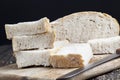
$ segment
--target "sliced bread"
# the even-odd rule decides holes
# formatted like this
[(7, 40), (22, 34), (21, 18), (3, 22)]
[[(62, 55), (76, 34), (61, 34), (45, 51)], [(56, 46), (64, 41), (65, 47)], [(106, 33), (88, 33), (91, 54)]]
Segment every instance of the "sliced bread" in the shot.
[(55, 33), (52, 31), (47, 33), (34, 35), (28, 36), (13, 36), (12, 43), (13, 47), (13, 51), (27, 50), (34, 49), (48, 49), (53, 48), (53, 44), (55, 39)]
[(119, 25), (116, 19), (113, 18), (109, 15), (104, 13), (91, 11), (87, 11), (89, 12), (80, 12), (71, 14), (64, 17), (56, 20), (52, 22), (51, 23), (52, 28), (55, 30), (56, 34), (56, 40), (62, 40), (66, 39), (70, 41), (71, 42), (75, 43), (86, 42), (91, 39), (101, 38), (105, 38), (117, 36), (119, 35)]
[(50, 64), (55, 68), (68, 68), (77, 67), (81, 67), (79, 68), (83, 67), (88, 64), (93, 55), (92, 50), (89, 44), (85, 43), (81, 43), (83, 44), (69, 44), (63, 47), (55, 54), (51, 54), (50, 59)]
[(5, 24), (5, 28), (7, 37), (7, 39), (12, 39), (13, 36), (20, 36), (25, 35), (38, 34), (48, 32), (51, 27), (49, 21), (49, 19), (45, 17), (46, 18), (43, 18), (37, 21), (27, 22), (23, 22), (16, 24)]
[(49, 59), (51, 51), (52, 50), (46, 49), (48, 50), (35, 50), (23, 51), (19, 51), (14, 53), (16, 60), (16, 61), (18, 68), (26, 67), (31, 66), (41, 66), (39, 65), (46, 66), (50, 66)]
[(116, 36), (116, 37), (107, 38), (97, 39), (89, 40), (88, 42), (92, 48), (94, 54), (98, 54), (111, 53), (115, 53), (116, 51), (116, 49), (120, 48), (120, 36)]
[(50, 49), (39, 50), (35, 50), (23, 51), (14, 52), (15, 58), (16, 56), (16, 61), (18, 68), (26, 67), (31, 66), (41, 66), (39, 65), (46, 66), (50, 66), (49, 58), (50, 60), (50, 55), (55, 53), (62, 47), (68, 44), (70, 42), (66, 41), (57, 41), (55, 42), (54, 43), (54, 48)]

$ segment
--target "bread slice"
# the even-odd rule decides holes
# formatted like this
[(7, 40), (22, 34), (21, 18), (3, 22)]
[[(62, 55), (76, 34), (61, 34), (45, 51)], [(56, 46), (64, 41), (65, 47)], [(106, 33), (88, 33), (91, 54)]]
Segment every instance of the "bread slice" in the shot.
[(79, 68), (83, 67), (88, 64), (93, 55), (92, 50), (89, 44), (85, 43), (81, 43), (83, 44), (69, 44), (60, 49), (56, 54), (51, 54), (50, 59), (50, 64), (55, 68), (68, 68), (77, 67), (81, 67)]
[(107, 38), (97, 39), (89, 40), (88, 42), (91, 46), (94, 54), (100, 54), (111, 53), (115, 53), (116, 51), (116, 49), (120, 48), (120, 36), (116, 36), (116, 37)]
[(104, 13), (91, 11), (87, 11), (89, 12), (82, 12), (74, 13), (58, 19), (52, 22), (51, 23), (52, 28), (55, 30), (56, 34), (56, 40), (62, 40), (66, 39), (70, 41), (71, 42), (75, 43), (86, 42), (91, 39), (101, 38), (105, 38), (117, 36), (119, 35), (119, 25), (117, 21), (109, 15)]
[(55, 42), (54, 43), (54, 48), (50, 49), (39, 50), (35, 50), (23, 51), (14, 52), (15, 58), (16, 56), (16, 61), (18, 68), (26, 67), (30, 66), (34, 66), (32, 65), (37, 66), (43, 65), (41, 66), (50, 66), (50, 61), (49, 63), (50, 55), (55, 53), (62, 47), (68, 44), (70, 42), (66, 41), (57, 41)]
[(13, 36), (12, 44), (13, 46), (13, 51), (27, 50), (34, 49), (48, 49), (53, 48), (53, 44), (55, 39), (55, 33), (52, 31), (47, 33), (34, 35), (28, 36)]
[(27, 51), (19, 51), (14, 53), (16, 60), (16, 61), (18, 68), (26, 67), (33, 66), (41, 66), (39, 65), (45, 66), (49, 66), (50, 64), (49, 63), (49, 59), (51, 51), (52, 50), (29, 50)]
[(27, 35), (38, 34), (48, 32), (51, 27), (49, 21), (49, 19), (45, 17), (46, 18), (43, 18), (37, 21), (27, 22), (23, 22), (16, 24), (5, 24), (5, 28), (7, 37), (7, 39), (12, 39), (13, 36), (18, 36)]

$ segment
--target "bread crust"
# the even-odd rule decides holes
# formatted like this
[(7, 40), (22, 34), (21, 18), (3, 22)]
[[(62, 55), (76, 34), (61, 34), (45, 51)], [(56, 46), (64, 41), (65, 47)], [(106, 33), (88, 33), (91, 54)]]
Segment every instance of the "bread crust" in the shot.
[(51, 65), (55, 68), (69, 68), (78, 67), (82, 68), (84, 66), (83, 62), (84, 62), (82, 59), (81, 55), (75, 54), (71, 54), (73, 53), (69, 54), (66, 56), (61, 55), (57, 56), (59, 55), (54, 55), (50, 56), (50, 61)]

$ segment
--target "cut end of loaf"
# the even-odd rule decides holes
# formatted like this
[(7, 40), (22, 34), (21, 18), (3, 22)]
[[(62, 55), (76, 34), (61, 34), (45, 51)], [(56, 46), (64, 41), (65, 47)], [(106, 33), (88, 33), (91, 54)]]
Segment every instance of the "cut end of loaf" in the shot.
[(74, 56), (71, 52), (71, 54), (65, 56), (61, 55), (57, 56), (59, 55), (53, 55), (50, 57), (50, 61), (51, 65), (55, 68), (73, 68), (77, 67), (81, 68), (84, 67), (83, 61), (84, 62), (81, 56), (81, 55), (76, 54), (76, 56), (74, 53)]
[(81, 68), (88, 64), (93, 55), (92, 50), (89, 44), (85, 43), (81, 43), (83, 44), (70, 44), (66, 45), (60, 49), (59, 50), (59, 51), (55, 53), (57, 54), (52, 54), (50, 57), (50, 64), (55, 68), (72, 68), (73, 66), (73, 68), (77, 67)]

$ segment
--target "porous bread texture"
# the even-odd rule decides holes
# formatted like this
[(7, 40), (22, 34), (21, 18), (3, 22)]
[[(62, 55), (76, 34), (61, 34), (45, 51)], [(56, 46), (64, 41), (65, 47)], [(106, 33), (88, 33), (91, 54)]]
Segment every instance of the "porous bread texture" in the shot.
[(89, 40), (88, 42), (90, 45), (92, 49), (94, 54), (99, 54), (112, 53), (116, 53), (116, 49), (120, 48), (120, 36), (116, 36), (116, 37), (105, 38), (97, 39)]
[(67, 40), (64, 40), (60, 41), (55, 41), (53, 45), (54, 45), (54, 48), (52, 49), (57, 49), (55, 48), (60, 49), (65, 46), (69, 44), (69, 41)]
[(49, 66), (50, 65), (49, 62), (49, 58), (51, 51), (49, 50), (30, 50), (28, 51), (19, 51), (14, 53), (16, 60), (16, 61), (18, 68), (26, 67), (31, 66), (38, 66), (42, 65), (45, 66)]
[(51, 27), (50, 22), (49, 24), (49, 19), (45, 17), (43, 18), (39, 19), (41, 20), (36, 21), (26, 22), (22, 22), (15, 24), (5, 24), (5, 27), (7, 39), (12, 39), (13, 36), (19, 36), (30, 35), (44, 33), (49, 31)]
[(76, 44), (78, 43), (74, 44), (76, 43), (72, 44), (69, 44), (63, 47), (55, 54), (51, 54), (50, 59), (50, 64), (55, 68), (65, 68), (80, 67), (81, 68), (88, 64), (93, 55), (92, 50), (89, 44), (85, 43), (79, 44), (80, 43)]
[(12, 42), (13, 50), (14, 51), (26, 50), (35, 49), (48, 49), (53, 48), (53, 44), (55, 40), (55, 35), (54, 31), (50, 31), (52, 32), (46, 32), (48, 33), (34, 35), (28, 36), (13, 36)]
[(15, 52), (14, 53), (16, 60), (16, 61), (18, 68), (26, 67), (31, 66), (41, 66), (39, 65), (44, 66), (50, 66), (50, 61), (49, 63), (50, 55), (55, 53), (61, 48), (69, 43), (67, 40), (63, 40), (65, 41), (55, 41), (54, 44), (54, 48), (51, 49), (37, 50), (21, 51)]
[(104, 13), (91, 11), (87, 11), (89, 12), (80, 12), (71, 14), (58, 19), (52, 22), (51, 23), (52, 28), (55, 30), (56, 34), (56, 40), (64, 40), (66, 39), (73, 43), (77, 43), (86, 42), (89, 40), (99, 38), (105, 38), (117, 36), (119, 35), (119, 25), (116, 19), (111, 17), (110, 15)]

